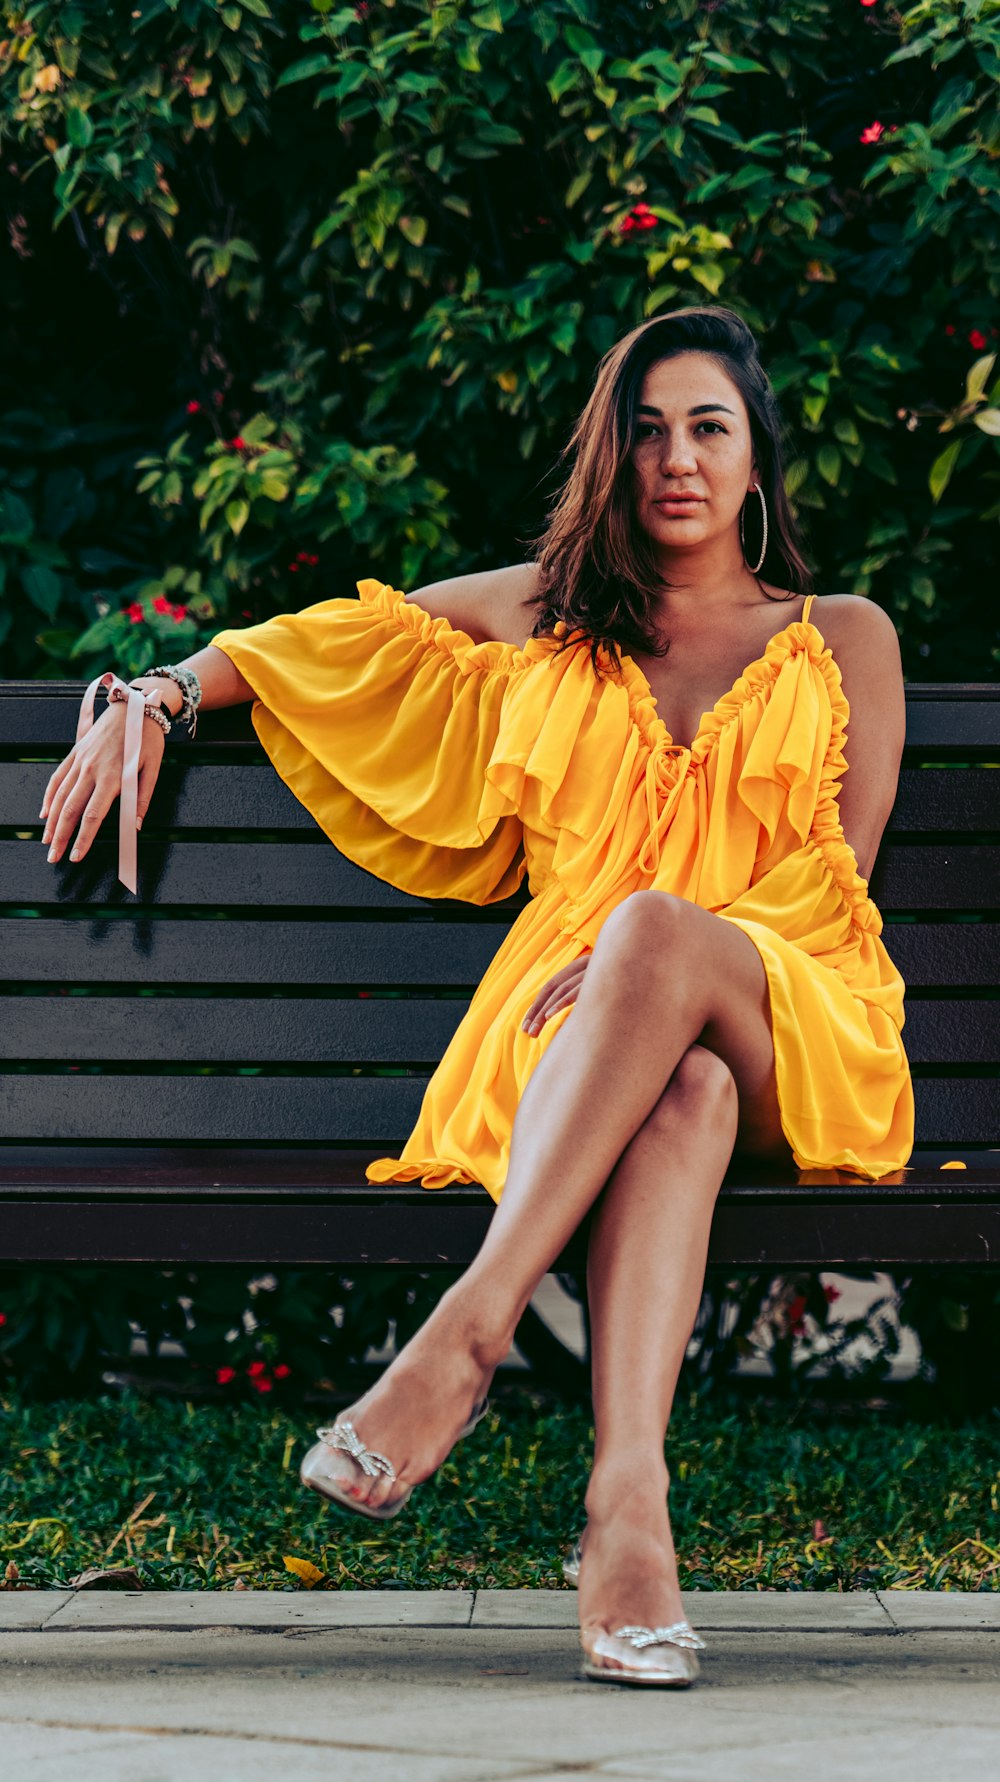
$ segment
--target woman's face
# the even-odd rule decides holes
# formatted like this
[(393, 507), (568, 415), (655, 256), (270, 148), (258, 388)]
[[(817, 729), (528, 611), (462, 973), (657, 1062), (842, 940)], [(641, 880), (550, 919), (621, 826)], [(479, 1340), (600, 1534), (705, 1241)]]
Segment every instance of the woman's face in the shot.
[[(748, 414), (740, 391), (716, 361), (704, 352), (688, 351), (649, 367), (641, 388), (630, 455), (636, 475), (636, 516), (653, 541), (674, 551), (720, 539), (733, 529), (739, 547), (738, 523), (741, 507), (756, 477)], [(701, 499), (674, 503), (664, 498), (688, 493)]]

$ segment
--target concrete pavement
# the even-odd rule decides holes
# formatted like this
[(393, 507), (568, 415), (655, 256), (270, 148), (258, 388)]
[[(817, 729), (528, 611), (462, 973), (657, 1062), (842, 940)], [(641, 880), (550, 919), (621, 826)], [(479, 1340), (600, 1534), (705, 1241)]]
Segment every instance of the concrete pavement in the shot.
[(700, 1680), (688, 1691), (644, 1691), (589, 1683), (579, 1677), (574, 1594), (566, 1592), (23, 1592), (0, 1592), (0, 1770), (21, 1782), (262, 1782), (280, 1769), (301, 1782), (373, 1782), (399, 1776), (410, 1782), (539, 1782), (572, 1775), (741, 1782), (919, 1782), (961, 1773), (1000, 1773), (1000, 1593), (686, 1593), (686, 1612), (708, 1643)]

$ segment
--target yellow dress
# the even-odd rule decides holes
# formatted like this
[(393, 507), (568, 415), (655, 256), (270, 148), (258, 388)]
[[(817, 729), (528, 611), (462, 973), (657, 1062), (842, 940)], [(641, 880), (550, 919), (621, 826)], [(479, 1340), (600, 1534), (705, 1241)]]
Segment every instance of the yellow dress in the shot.
[(404, 892), (487, 905), (513, 894), (527, 875), (531, 898), (512, 926), (426, 1089), (418, 1121), (398, 1158), (379, 1159), (366, 1172), (371, 1183), (422, 1181), (427, 1188), (478, 1182), (499, 1202), (505, 1179), (515, 1112), (531, 1073), (574, 1007), (564, 1007), (532, 1038), (520, 1026), (527, 1008), (548, 978), (594, 945), (607, 914), (632, 892), (652, 887), (689, 899), (743, 929), (757, 948), (768, 976), (781, 1125), (800, 1169), (845, 1169), (874, 1180), (907, 1164), (913, 1145), (913, 1087), (902, 1041), (904, 982), (881, 941), (882, 922), (840, 823), (838, 797), (849, 711), (837, 663), (805, 606), (706, 715), (690, 748), (673, 744), (641, 668), (623, 654), (623, 673), (596, 679), (586, 640), (556, 655), (566, 624), (520, 648), (495, 640), (478, 643), (376, 579), (359, 581), (360, 602), (340, 597), (213, 637), (254, 690), (251, 722), (278, 774), (344, 856)]

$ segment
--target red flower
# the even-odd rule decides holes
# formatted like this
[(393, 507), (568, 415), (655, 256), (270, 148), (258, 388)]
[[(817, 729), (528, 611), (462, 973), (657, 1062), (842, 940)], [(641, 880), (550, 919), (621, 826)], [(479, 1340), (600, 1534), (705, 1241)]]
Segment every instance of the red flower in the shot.
[(288, 1364), (281, 1363), (276, 1365), (273, 1371), (275, 1379), (282, 1379), (286, 1378), (290, 1375), (291, 1370)]
[(954, 335), (956, 331), (955, 325), (946, 323), (944, 331), (948, 336)]
[(805, 1328), (803, 1316), (806, 1308), (806, 1297), (798, 1294), (791, 1302), (788, 1308), (788, 1317), (793, 1333), (799, 1335), (803, 1334)]
[(131, 623), (135, 624), (143, 622), (145, 615), (141, 603), (133, 602), (126, 609), (127, 615)]
[(251, 1362), (248, 1366), (246, 1371), (251, 1378), (256, 1378), (266, 1372), (266, 1365), (263, 1361), (258, 1359)]
[(298, 572), (299, 565), (295, 562), (291, 562), (288, 566), (290, 572), (294, 573)]
[(968, 336), (969, 344), (974, 348), (979, 350), (985, 347), (987, 343), (986, 337), (979, 329), (973, 329)]
[(355, 5), (354, 12), (356, 18), (362, 20), (367, 16), (370, 10), (369, 0), (358, 0), (358, 4)]
[(823, 1292), (828, 1304), (832, 1304), (842, 1296), (842, 1291), (831, 1284), (828, 1284), (823, 1287)]
[(155, 598), (152, 603), (154, 611), (165, 614), (171, 611), (172, 604), (166, 596), (161, 595)]
[(224, 1366), (216, 1369), (216, 1381), (220, 1384), (227, 1384), (233, 1380), (236, 1376), (236, 1370), (229, 1366)]
[(261, 1393), (269, 1392), (273, 1389), (272, 1380), (260, 1378), (253, 1381), (254, 1388)]
[(238, 435), (229, 441), (230, 447), (236, 450), (243, 450), (247, 448), (243, 437)]
[(213, 401), (216, 407), (221, 407), (224, 400), (224, 396), (222, 390), (215, 390), (212, 394)]
[(876, 0), (860, 0), (861, 6), (869, 7), (876, 4)]
[(619, 232), (628, 233), (638, 230), (654, 228), (658, 226), (658, 220), (645, 202), (639, 202), (619, 225)]
[(7, 1314), (0, 1312), (0, 1326), (6, 1325), (7, 1320)]
[(173, 607), (172, 611), (175, 621), (180, 622), (187, 617), (187, 609), (186, 605), (181, 604)]
[(186, 412), (189, 414), (195, 414), (200, 412), (201, 408), (200, 402), (192, 399), (186, 405)]
[(241, 609), (241, 615), (249, 618), (253, 616), (250, 609)]
[(878, 141), (883, 133), (884, 129), (882, 123), (876, 120), (871, 124), (860, 134), (859, 139), (860, 143), (873, 143)]

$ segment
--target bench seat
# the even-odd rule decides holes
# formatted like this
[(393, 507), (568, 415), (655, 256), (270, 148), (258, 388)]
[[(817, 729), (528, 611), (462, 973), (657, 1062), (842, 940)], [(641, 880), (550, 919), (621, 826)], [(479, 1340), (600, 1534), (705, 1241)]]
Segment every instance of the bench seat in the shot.
[[(140, 840), (138, 896), (117, 881), (117, 805), (83, 863), (47, 864), (37, 815), (46, 781), (74, 738), (83, 682), (0, 682), (0, 1198), (0, 1260), (114, 1262), (462, 1266), (476, 1253), (493, 1209), (481, 1187), (371, 1186), (364, 1165), (399, 1148), (415, 1120), (424, 1086), (527, 894), (485, 909), (403, 895), (342, 858), (278, 778), (257, 741), (247, 706), (202, 717), (196, 742), (171, 741)], [(918, 1141), (909, 1167), (873, 1184), (841, 1171), (783, 1173), (734, 1158), (718, 1202), (709, 1260), (734, 1266), (899, 1267), (923, 1263), (993, 1264), (1000, 1251), (1000, 686), (917, 685), (907, 688), (907, 738), (899, 791), (870, 887), (885, 920), (885, 942), (907, 983), (906, 1045), (914, 1075)], [(582, 1266), (579, 1234), (557, 1267)]]

